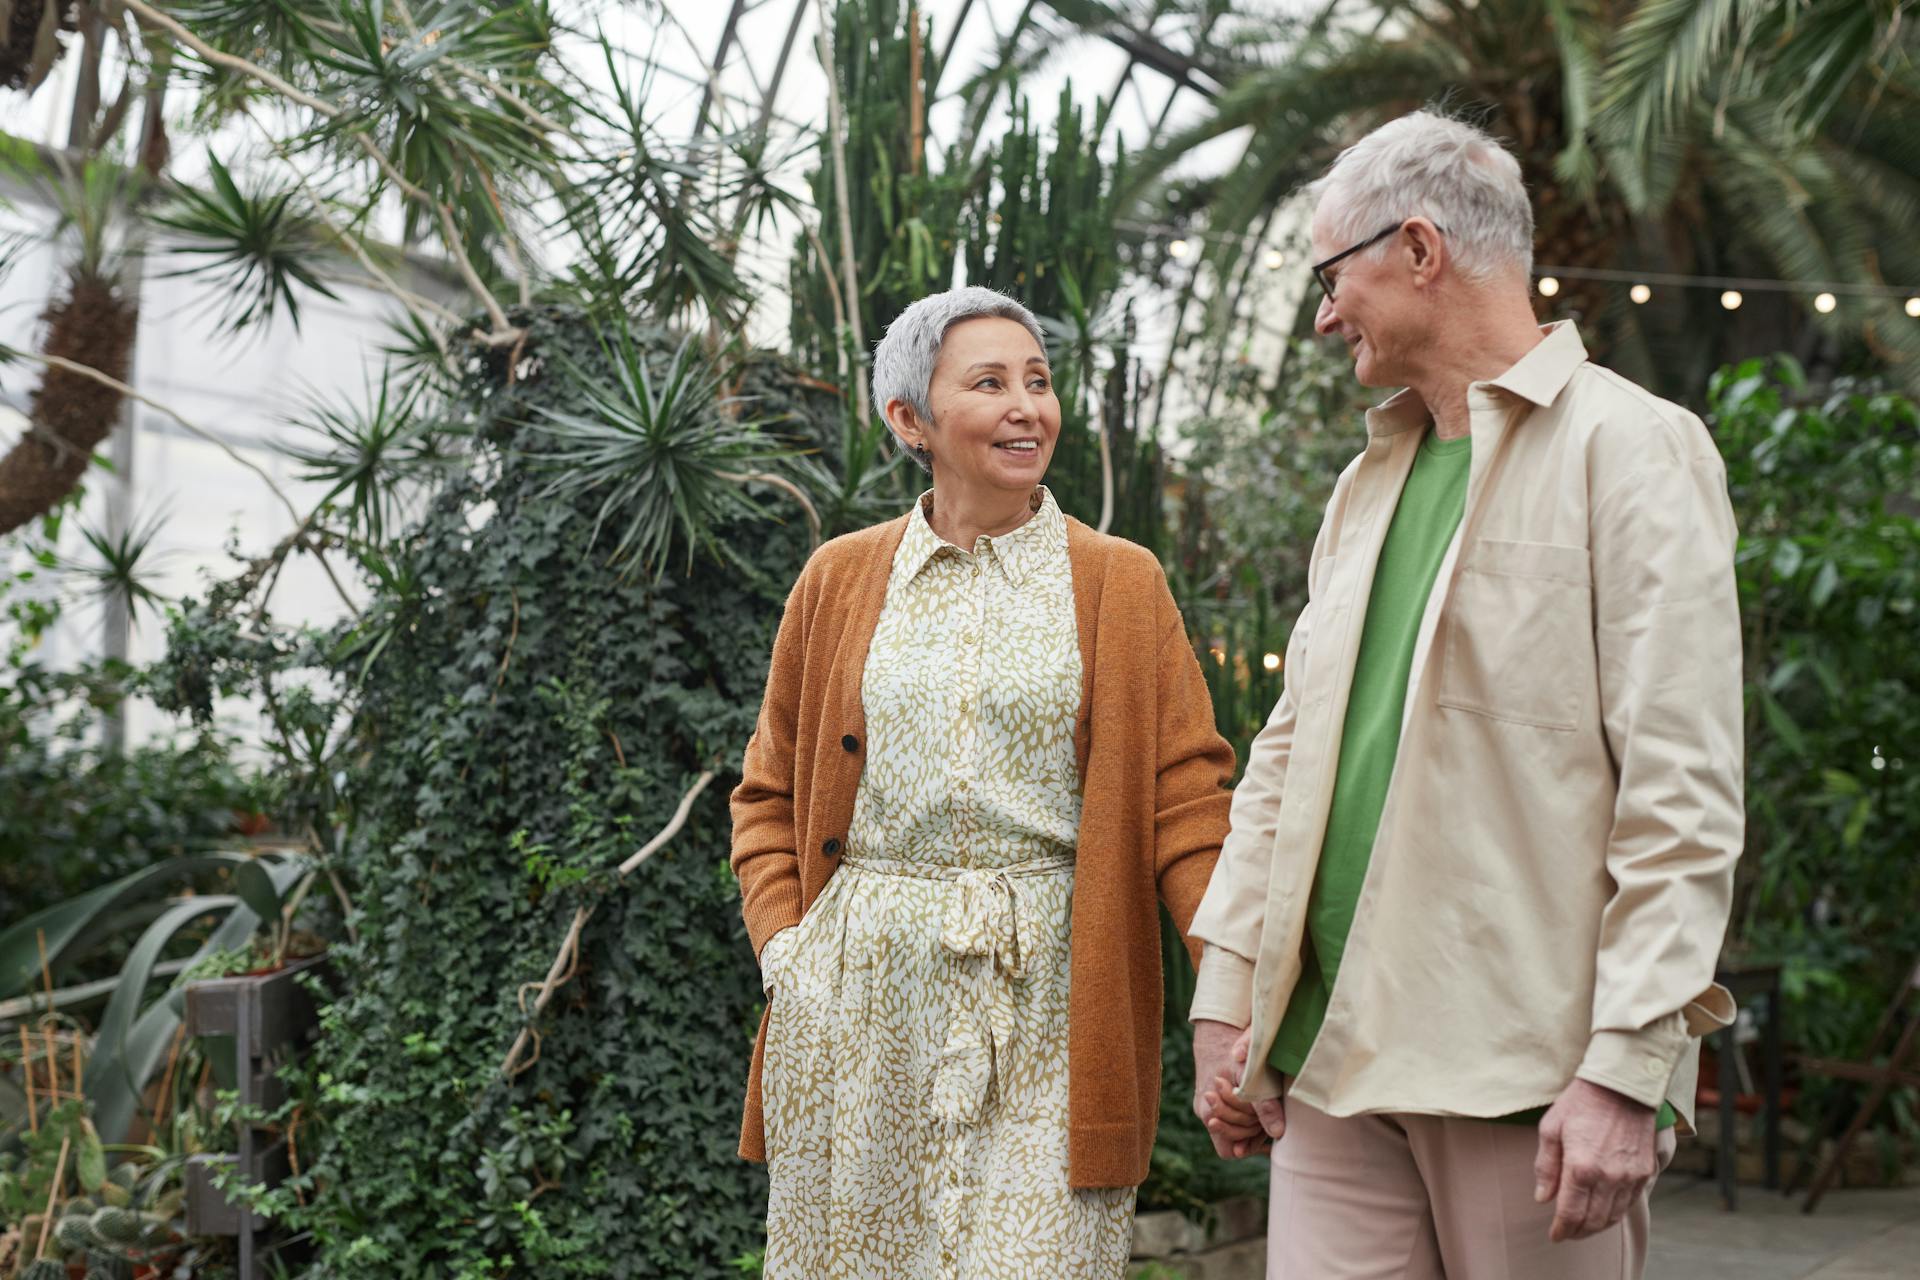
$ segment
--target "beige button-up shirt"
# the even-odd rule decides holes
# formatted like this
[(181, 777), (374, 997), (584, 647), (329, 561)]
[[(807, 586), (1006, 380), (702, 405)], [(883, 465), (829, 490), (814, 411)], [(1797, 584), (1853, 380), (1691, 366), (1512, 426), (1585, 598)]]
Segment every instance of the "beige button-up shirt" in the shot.
[[(1291, 1090), (1300, 1101), (1339, 1117), (1375, 1111), (1493, 1117), (1551, 1103), (1576, 1075), (1653, 1106), (1666, 1097), (1690, 1123), (1700, 1035), (1731, 1021), (1733, 1001), (1713, 980), (1744, 830), (1740, 621), (1732, 560), (1736, 536), (1721, 459), (1699, 418), (1590, 363), (1574, 326), (1563, 321), (1502, 377), (1469, 388), (1473, 457), (1464, 517), (1430, 595), (1412, 661), (1401, 744), (1345, 953), (1322, 1029)], [(1287, 646), (1285, 692), (1253, 744), (1232, 805), (1232, 829), (1191, 932), (1207, 943), (1192, 1016), (1252, 1026), (1245, 1097), (1274, 1097), (1281, 1083), (1264, 1062), (1300, 972), (1307, 908), (1329, 811), (1344, 716), (1376, 561), (1429, 418), (1420, 399), (1405, 391), (1367, 414), (1368, 445), (1339, 478), (1309, 565), (1309, 600)]]

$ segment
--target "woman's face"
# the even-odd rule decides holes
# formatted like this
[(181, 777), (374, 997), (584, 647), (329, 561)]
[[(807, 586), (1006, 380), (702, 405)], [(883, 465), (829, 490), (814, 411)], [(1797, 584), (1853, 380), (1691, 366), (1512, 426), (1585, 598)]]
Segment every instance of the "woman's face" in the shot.
[(1045, 475), (1059, 434), (1060, 410), (1045, 353), (1024, 325), (1002, 317), (976, 317), (948, 328), (928, 391), (935, 425), (921, 433), (921, 441), (932, 452), (936, 474), (944, 487), (961, 494), (999, 492), (1029, 494)]

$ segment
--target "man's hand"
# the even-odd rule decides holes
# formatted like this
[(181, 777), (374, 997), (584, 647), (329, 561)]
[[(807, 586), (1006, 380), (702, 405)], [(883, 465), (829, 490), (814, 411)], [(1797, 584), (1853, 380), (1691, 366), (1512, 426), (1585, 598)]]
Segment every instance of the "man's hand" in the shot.
[(1620, 1222), (1657, 1172), (1655, 1109), (1598, 1085), (1576, 1078), (1551, 1107), (1539, 1125), (1539, 1148), (1535, 1165), (1537, 1202), (1557, 1201), (1549, 1238), (1552, 1243), (1589, 1237)]
[(1261, 1108), (1281, 1116), (1278, 1099), (1251, 1107), (1240, 1099), (1234, 1087), (1247, 1058), (1250, 1031), (1225, 1023), (1203, 1020), (1195, 1022), (1196, 1090), (1192, 1109), (1205, 1125), (1218, 1155), (1229, 1159), (1264, 1153), (1279, 1133), (1260, 1112)]

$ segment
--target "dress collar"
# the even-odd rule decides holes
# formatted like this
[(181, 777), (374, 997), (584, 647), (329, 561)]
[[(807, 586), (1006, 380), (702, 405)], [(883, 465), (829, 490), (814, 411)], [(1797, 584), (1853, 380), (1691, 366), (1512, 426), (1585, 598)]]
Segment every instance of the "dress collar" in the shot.
[(978, 556), (999, 568), (1013, 586), (1022, 587), (1037, 565), (1050, 555), (1064, 553), (1066, 545), (1066, 520), (1046, 485), (1036, 486), (1030, 499), (1033, 516), (1014, 530), (998, 536), (981, 535), (971, 552), (947, 543), (932, 528), (928, 516), (933, 504), (933, 491), (926, 491), (914, 505), (892, 567), (895, 581), (912, 581), (937, 555)]

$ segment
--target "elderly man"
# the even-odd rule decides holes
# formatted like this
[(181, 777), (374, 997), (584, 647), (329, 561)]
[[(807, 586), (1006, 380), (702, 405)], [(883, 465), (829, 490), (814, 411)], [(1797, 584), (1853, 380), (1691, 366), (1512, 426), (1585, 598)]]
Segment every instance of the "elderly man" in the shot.
[(1220, 860), (1191, 932), (1206, 943), (1194, 1007), (1199, 1112), (1225, 1156), (1272, 1148), (1270, 1274), (1288, 1280), (1382, 1277), (1561, 1280), (1640, 1276), (1648, 1234), (1647, 1189), (1691, 1110), (1699, 1035), (1732, 1019), (1731, 998), (1712, 982), (1743, 833), (1740, 634), (1733, 566), (1735, 532), (1719, 455), (1698, 418), (1591, 363), (1571, 322), (1538, 327), (1530, 305), (1532, 218), (1516, 160), (1477, 128), (1422, 111), (1387, 124), (1346, 151), (1316, 187), (1317, 331), (1346, 341), (1362, 384), (1406, 388), (1367, 414), (1367, 446), (1339, 478), (1309, 565), (1309, 600), (1288, 645), (1284, 694), (1253, 745)]

